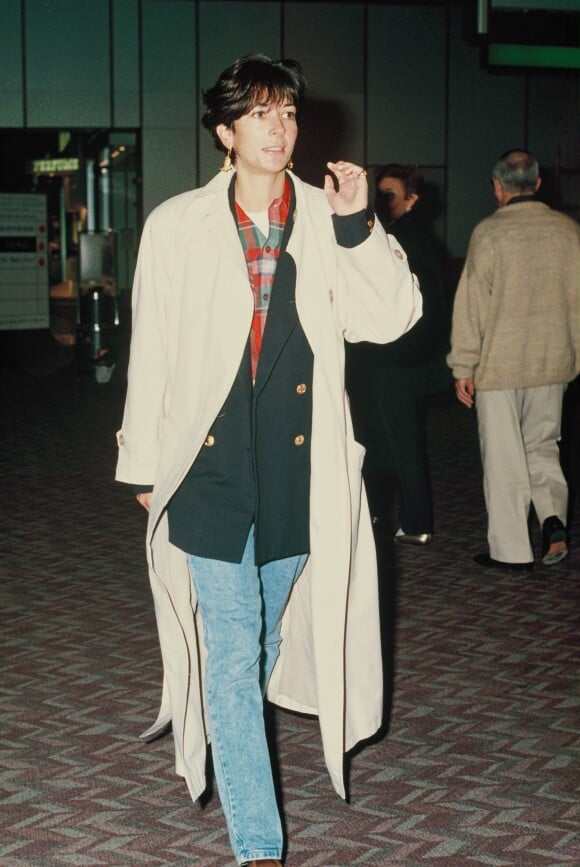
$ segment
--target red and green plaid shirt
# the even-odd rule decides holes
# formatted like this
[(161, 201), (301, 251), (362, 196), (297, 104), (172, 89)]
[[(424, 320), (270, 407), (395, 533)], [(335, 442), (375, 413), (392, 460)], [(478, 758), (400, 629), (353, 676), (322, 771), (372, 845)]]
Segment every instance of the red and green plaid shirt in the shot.
[(236, 202), (235, 207), (238, 231), (247, 264), (250, 282), (254, 296), (254, 313), (251, 327), (250, 340), (252, 381), (255, 379), (272, 289), (284, 230), (290, 206), (291, 185), (286, 177), (283, 196), (272, 201), (268, 209), (269, 233), (267, 239)]

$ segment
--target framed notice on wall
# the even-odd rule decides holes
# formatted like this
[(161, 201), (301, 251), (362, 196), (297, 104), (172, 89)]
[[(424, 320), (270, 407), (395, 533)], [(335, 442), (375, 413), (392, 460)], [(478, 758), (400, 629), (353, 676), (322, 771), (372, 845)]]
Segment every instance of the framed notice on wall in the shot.
[(46, 196), (39, 194), (0, 194), (0, 330), (49, 328), (48, 246), (47, 231), (47, 207)]

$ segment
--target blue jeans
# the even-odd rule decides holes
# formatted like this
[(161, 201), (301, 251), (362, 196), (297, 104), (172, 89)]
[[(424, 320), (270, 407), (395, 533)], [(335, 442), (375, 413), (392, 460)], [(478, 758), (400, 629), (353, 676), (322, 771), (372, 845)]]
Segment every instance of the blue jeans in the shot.
[(251, 527), (242, 561), (238, 564), (188, 555), (188, 563), (202, 617), (207, 655), (205, 674), (205, 701), (211, 736), (213, 761), (219, 795), (226, 818), (232, 848), (239, 864), (255, 859), (280, 858), (283, 846), (283, 836), (272, 777), (272, 772), (264, 724), (263, 699), (268, 681), (279, 651), (281, 618), (294, 582), (304, 567), (308, 555), (293, 556), (257, 567), (254, 562), (254, 527)]

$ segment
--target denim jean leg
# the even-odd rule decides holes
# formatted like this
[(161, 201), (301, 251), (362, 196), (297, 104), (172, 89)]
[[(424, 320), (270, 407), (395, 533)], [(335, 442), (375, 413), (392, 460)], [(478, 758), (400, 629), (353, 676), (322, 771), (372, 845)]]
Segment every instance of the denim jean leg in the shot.
[(262, 626), (262, 605), (258, 570), (254, 564), (253, 529), (249, 536), (242, 563), (236, 564), (190, 556), (189, 565), (202, 616), (207, 657), (205, 675), (205, 697), (209, 722), (215, 775), (233, 851), (239, 864), (252, 859), (281, 858), (283, 836), (274, 787), (270, 760), (264, 725), (263, 700), (260, 684), (260, 637)]
[(261, 674), (262, 691), (265, 696), (268, 681), (279, 653), (281, 620), (294, 583), (301, 573), (308, 558), (308, 554), (303, 554), (269, 562), (260, 567), (260, 579), (263, 603), (262, 669)]

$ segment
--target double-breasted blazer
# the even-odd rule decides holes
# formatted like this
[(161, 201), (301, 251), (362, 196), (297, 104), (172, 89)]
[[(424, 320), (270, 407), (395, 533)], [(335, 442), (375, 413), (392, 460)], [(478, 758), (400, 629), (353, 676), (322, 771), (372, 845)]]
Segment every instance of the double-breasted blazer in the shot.
[[(344, 340), (388, 342), (408, 330), (421, 316), (421, 297), (402, 248), (376, 223), (367, 240), (351, 248), (338, 246), (326, 195), (292, 176), (296, 194), (294, 225), (287, 251), (296, 265), (296, 311), (313, 354), (310, 504), (310, 557), (293, 589), (283, 618), (280, 654), (268, 686), (268, 698), (281, 706), (319, 716), (325, 760), (335, 789), (344, 797), (343, 753), (379, 729), (382, 711), (382, 680), (376, 560), (372, 528), (360, 475), (364, 450), (354, 439), (344, 383)], [(148, 737), (172, 722), (177, 772), (184, 777), (194, 800), (205, 789), (205, 751), (209, 733), (203, 711), (203, 676), (205, 657), (202, 623), (184, 552), (168, 541), (167, 505), (199, 453), (237, 374), (249, 335), (254, 303), (243, 252), (227, 198), (231, 176), (219, 174), (204, 187), (170, 199), (152, 212), (144, 226), (134, 282), (134, 313), (126, 405), (118, 442), (117, 480), (154, 487), (145, 542), (164, 669), (161, 705), (157, 721), (143, 736)]]
[[(253, 522), (255, 563), (260, 564), (309, 552), (309, 506), (313, 355), (297, 315), (295, 299), (296, 266), (286, 249), (294, 223), (290, 218), (285, 225), (271, 293), (271, 299), (254, 381), (251, 372), (249, 339), (234, 383), (211, 428), (200, 452), (168, 506), (169, 540), (187, 552), (200, 557), (240, 563), (246, 546), (249, 529)], [(340, 225), (350, 242), (352, 233), (359, 242), (369, 233), (364, 219), (346, 217)], [(234, 182), (229, 187), (230, 206), (235, 217)], [(291, 214), (295, 209), (295, 194), (292, 187), (290, 203)]]

